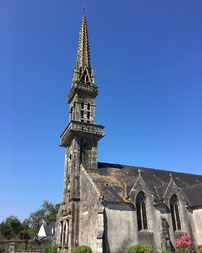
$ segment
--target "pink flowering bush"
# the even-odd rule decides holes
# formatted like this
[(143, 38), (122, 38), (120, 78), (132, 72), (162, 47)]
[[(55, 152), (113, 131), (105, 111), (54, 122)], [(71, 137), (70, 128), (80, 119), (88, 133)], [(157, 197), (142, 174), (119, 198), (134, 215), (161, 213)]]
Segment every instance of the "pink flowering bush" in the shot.
[(191, 253), (193, 250), (193, 246), (194, 244), (192, 240), (191, 241), (191, 236), (189, 235), (185, 235), (180, 237), (176, 240), (175, 245), (176, 249), (185, 249), (190, 250)]

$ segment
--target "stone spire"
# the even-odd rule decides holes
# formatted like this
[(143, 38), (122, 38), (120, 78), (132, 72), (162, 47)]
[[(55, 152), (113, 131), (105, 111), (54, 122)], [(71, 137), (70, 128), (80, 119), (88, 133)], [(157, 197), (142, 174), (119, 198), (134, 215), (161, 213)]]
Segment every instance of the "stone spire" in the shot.
[(98, 125), (95, 124), (95, 97), (99, 94), (98, 87), (94, 83), (94, 72), (90, 65), (90, 58), (87, 25), (85, 15), (82, 16), (77, 55), (76, 65), (73, 72), (72, 85), (71, 89), (69, 92), (67, 101), (70, 105), (69, 123), (63, 132), (60, 137), (60, 146), (65, 147), (66, 151), (65, 156), (65, 165), (64, 182), (63, 201), (58, 216), (58, 227), (57, 229), (60, 233), (57, 238), (57, 242), (60, 248), (59, 253), (63, 253), (72, 252), (79, 245), (80, 235), (80, 194), (81, 196), (80, 184), (82, 180), (81, 175), (81, 168), (89, 169), (88, 168), (98, 169), (97, 154), (97, 148), (98, 142), (104, 135), (104, 126)]
[(82, 69), (83, 70), (87, 67), (90, 71), (90, 60), (89, 45), (88, 36), (87, 23), (86, 18), (84, 15), (82, 18), (80, 31), (79, 38), (77, 54), (77, 60), (76, 65), (77, 67)]
[(94, 79), (91, 72), (90, 57), (89, 47), (88, 32), (87, 27), (87, 23), (85, 15), (83, 15), (81, 23), (81, 26), (79, 36), (78, 47), (77, 52), (77, 56), (76, 65), (73, 74), (73, 78), (72, 83), (74, 84), (75, 81), (89, 84), (93, 84), (94, 83)]

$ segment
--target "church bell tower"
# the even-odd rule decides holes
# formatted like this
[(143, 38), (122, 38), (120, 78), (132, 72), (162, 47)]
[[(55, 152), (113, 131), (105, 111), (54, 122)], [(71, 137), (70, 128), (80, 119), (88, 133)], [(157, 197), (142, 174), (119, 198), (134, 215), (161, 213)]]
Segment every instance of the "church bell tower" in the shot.
[(65, 147), (65, 163), (64, 184), (63, 201), (58, 216), (58, 220), (60, 228), (60, 234), (59, 243), (60, 252), (70, 252), (79, 246), (79, 218), (80, 196), (80, 165), (82, 164), (85, 169), (92, 168), (97, 169), (97, 143), (104, 135), (104, 127), (100, 125), (95, 125), (95, 98), (99, 93), (98, 88), (95, 84), (94, 79), (94, 72), (90, 64), (90, 57), (87, 24), (85, 14), (82, 18), (78, 45), (77, 58), (75, 67), (73, 73), (71, 89), (68, 95), (67, 102), (70, 106), (69, 119), (69, 123), (59, 138), (61, 138), (60, 146)]

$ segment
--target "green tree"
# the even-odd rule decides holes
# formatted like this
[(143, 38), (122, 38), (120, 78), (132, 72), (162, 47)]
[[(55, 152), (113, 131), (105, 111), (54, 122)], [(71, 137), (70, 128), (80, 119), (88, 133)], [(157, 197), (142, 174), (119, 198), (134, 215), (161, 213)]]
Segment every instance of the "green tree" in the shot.
[(45, 221), (49, 223), (57, 221), (56, 220), (56, 216), (58, 212), (60, 204), (57, 204), (55, 205), (48, 201), (44, 200), (44, 202), (41, 206), (41, 209), (39, 209), (35, 212), (31, 213), (29, 219), (29, 232), (31, 237), (35, 236), (38, 232), (41, 225), (43, 221)]
[(15, 237), (19, 235), (20, 231), (24, 230), (23, 229), (23, 227), (20, 221), (17, 217), (13, 216), (9, 216), (6, 220), (1, 223), (0, 224), (0, 232), (7, 238), (5, 239), (10, 239)]
[[(46, 203), (44, 202), (45, 205), (43, 206), (45, 206), (47, 211), (46, 218), (45, 218), (47, 222), (52, 223), (50, 222), (55, 222), (56, 220), (56, 216), (59, 210), (60, 204), (56, 204), (54, 207), (54, 205), (50, 203)], [(53, 205), (53, 207), (49, 206), (52, 205)]]

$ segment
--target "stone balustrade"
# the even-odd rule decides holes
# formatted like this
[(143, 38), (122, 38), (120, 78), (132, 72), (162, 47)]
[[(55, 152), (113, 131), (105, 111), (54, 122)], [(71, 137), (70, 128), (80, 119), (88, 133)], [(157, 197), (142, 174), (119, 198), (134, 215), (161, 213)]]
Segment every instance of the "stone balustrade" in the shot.
[(91, 96), (95, 97), (99, 94), (99, 90), (98, 86), (97, 86), (93, 84), (93, 85), (80, 83), (79, 82), (75, 82), (72, 87), (69, 93), (67, 101), (69, 102), (67, 103), (70, 103), (74, 96), (77, 92), (86, 93), (84, 92), (91, 93)]
[(98, 138), (99, 139), (103, 137), (104, 135), (104, 126), (92, 124), (76, 121), (71, 121), (60, 137), (61, 137), (61, 144), (59, 145), (63, 146), (70, 134), (74, 132), (80, 132), (83, 134), (87, 134), (96, 135)]

